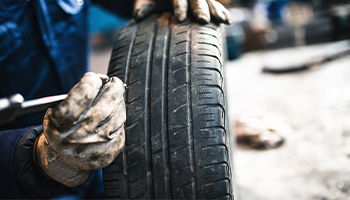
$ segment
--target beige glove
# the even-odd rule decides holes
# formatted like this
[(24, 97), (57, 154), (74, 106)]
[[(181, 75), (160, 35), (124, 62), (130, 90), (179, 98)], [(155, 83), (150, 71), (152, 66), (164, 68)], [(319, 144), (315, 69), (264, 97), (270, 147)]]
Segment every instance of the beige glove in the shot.
[(134, 17), (137, 21), (146, 17), (152, 12), (158, 10), (164, 10), (168, 9), (166, 5), (172, 4), (173, 10), (175, 15), (180, 22), (184, 21), (187, 16), (188, 5), (189, 5), (192, 13), (197, 20), (201, 23), (209, 23), (211, 20), (211, 16), (215, 18), (219, 22), (227, 23), (231, 23), (231, 16), (229, 11), (220, 3), (215, 0), (136, 0), (134, 8)]
[(123, 95), (124, 91), (123, 83), (116, 77), (110, 78), (92, 73), (86, 73), (80, 81), (73, 87), (64, 101), (52, 109), (48, 110), (44, 118), (43, 125), (43, 134), (38, 138), (36, 146), (36, 155), (37, 161), (44, 173), (53, 179), (69, 187), (72, 187), (80, 185), (87, 181), (93, 170), (105, 167), (111, 163), (121, 151), (124, 146), (125, 139), (124, 124), (126, 117), (125, 104)]

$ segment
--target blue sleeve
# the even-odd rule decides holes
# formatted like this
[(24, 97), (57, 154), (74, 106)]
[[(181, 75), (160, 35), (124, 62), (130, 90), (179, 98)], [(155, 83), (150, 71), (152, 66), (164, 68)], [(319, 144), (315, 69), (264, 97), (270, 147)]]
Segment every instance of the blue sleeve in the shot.
[(14, 156), (16, 145), (21, 136), (30, 128), (25, 128), (23, 129), (12, 130), (0, 131), (0, 157), (1, 155), (0, 164), (0, 194), (1, 198), (10, 199), (15, 199), (21, 198), (21, 194), (17, 186), (16, 181), (14, 169)]

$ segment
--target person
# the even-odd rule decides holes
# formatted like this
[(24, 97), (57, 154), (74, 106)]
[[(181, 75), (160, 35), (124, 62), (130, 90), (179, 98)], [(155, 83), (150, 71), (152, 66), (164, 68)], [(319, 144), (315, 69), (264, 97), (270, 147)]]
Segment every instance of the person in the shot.
[(0, 126), (0, 154), (2, 158), (0, 162), (0, 196), (7, 199), (18, 198), (103, 198), (103, 186), (100, 169), (110, 164), (122, 150), (125, 138), (124, 123), (126, 119), (125, 103), (123, 98), (124, 88), (123, 83), (117, 78), (88, 72), (88, 62), (87, 7), (92, 3), (97, 3), (111, 11), (125, 17), (129, 17), (133, 15), (136, 20), (142, 20), (153, 12), (167, 10), (171, 4), (173, 11), (179, 21), (186, 20), (188, 8), (194, 17), (201, 23), (208, 23), (213, 17), (219, 22), (230, 23), (229, 12), (218, 2), (214, 0), (141, 0), (132, 1), (126, 0), (113, 1), (103, 0), (94, 1), (86, 0), (54, 0), (50, 1), (40, 0), (2, 0), (0, 6), (0, 97), (5, 97), (18, 92), (23, 95), (25, 99), (30, 99), (69, 92), (67, 98), (58, 105), (44, 113), (39, 113), (19, 118), (13, 122)]

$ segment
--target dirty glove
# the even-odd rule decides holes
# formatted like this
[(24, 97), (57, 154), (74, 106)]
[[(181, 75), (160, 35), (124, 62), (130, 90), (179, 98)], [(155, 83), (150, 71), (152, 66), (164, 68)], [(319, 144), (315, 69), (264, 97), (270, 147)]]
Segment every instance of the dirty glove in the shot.
[(162, 11), (167, 9), (168, 5), (172, 4), (173, 11), (177, 19), (181, 22), (185, 20), (187, 16), (188, 5), (191, 11), (191, 12), (197, 20), (201, 23), (209, 23), (211, 20), (211, 16), (219, 22), (227, 23), (231, 23), (231, 17), (229, 11), (220, 3), (215, 0), (136, 0), (134, 8), (134, 17), (136, 20), (140, 20), (148, 16), (151, 12), (156, 11)]
[(122, 82), (116, 77), (110, 78), (106, 76), (100, 76), (93, 73), (87, 73), (71, 90), (65, 100), (52, 109), (48, 110), (44, 118), (43, 125), (43, 133), (37, 140), (36, 148), (37, 162), (44, 173), (51, 178), (69, 187), (72, 187), (80, 185), (87, 181), (93, 170), (105, 167), (113, 161), (123, 148), (125, 139), (124, 124), (126, 117), (125, 105), (123, 96), (124, 92), (124, 87)]

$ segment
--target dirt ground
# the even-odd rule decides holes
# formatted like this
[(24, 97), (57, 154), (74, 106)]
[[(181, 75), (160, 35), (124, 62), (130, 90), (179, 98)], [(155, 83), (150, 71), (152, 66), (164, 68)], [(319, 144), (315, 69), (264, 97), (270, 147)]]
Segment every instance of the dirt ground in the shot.
[(247, 200), (341, 200), (350, 199), (350, 64), (350, 56), (330, 62), (312, 70), (296, 73), (280, 75), (262, 74), (261, 69), (263, 65), (295, 64), (349, 47), (349, 41), (288, 49), (251, 53), (245, 55), (237, 61), (226, 63), (226, 75), (228, 98), (231, 120), (232, 122), (238, 116), (250, 110), (259, 110), (264, 112), (268, 115), (274, 115), (291, 125), (290, 129), (282, 133), (286, 140), (285, 144), (279, 148), (270, 150), (256, 150), (240, 147), (236, 145), (234, 159), (234, 170), (236, 185), (236, 199)]
[[(257, 52), (246, 54), (236, 61), (226, 63), (225, 67), (229, 110), (231, 123), (240, 115), (250, 110), (259, 110), (264, 113), (278, 117), (290, 125), (289, 129), (281, 133), (286, 140), (282, 146), (276, 149), (268, 150), (254, 150), (241, 146), (235, 145), (234, 152), (235, 199), (242, 200), (341, 200), (350, 199), (350, 56), (333, 61), (311, 70), (302, 72), (282, 75), (273, 75), (260, 73), (263, 65), (295, 64), (349, 47), (349, 41), (280, 50)], [(111, 50), (107, 50), (94, 53), (91, 60), (92, 71), (106, 73)]]

